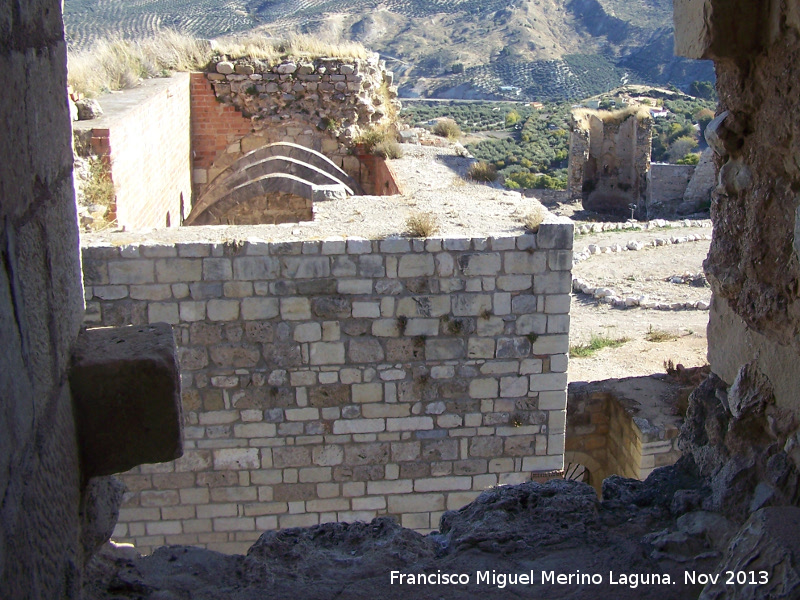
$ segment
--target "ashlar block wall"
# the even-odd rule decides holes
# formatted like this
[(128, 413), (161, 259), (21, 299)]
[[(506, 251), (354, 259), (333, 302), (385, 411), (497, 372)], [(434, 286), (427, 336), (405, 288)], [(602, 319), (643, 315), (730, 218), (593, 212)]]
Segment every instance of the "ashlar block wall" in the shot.
[(404, 526), (424, 531), (436, 527), (443, 511), (462, 507), (489, 486), (526, 481), (533, 473), (563, 468), (573, 225), (559, 220), (543, 224), (537, 234), (502, 237), (445, 239), (339, 239), (277, 243), (186, 244), (83, 248), (88, 321), (96, 326), (166, 321), (172, 324), (180, 353), (187, 451), (184, 457), (172, 463), (143, 466), (121, 476), (129, 488), (114, 539), (133, 542), (143, 551), (168, 543), (195, 544), (224, 551), (243, 552), (263, 530), (338, 521), (367, 520), (383, 514), (395, 515)]

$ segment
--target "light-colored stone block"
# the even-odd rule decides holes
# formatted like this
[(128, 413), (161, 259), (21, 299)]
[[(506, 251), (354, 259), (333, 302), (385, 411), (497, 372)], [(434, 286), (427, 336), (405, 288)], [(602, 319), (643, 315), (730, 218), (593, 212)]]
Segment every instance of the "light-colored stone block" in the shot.
[(314, 365), (345, 364), (345, 348), (344, 343), (338, 342), (315, 342), (310, 345), (310, 363)]
[(260, 468), (259, 451), (255, 448), (225, 448), (213, 450), (214, 470), (232, 470), (255, 469)]
[(344, 434), (373, 433), (385, 431), (387, 425), (383, 419), (351, 419), (349, 420), (338, 420), (333, 423), (333, 434)]
[(239, 300), (210, 299), (207, 305), (207, 316), (210, 321), (233, 321), (239, 319)]
[(471, 398), (486, 399), (497, 398), (498, 396), (499, 387), (498, 380), (494, 378), (475, 378), (470, 381), (469, 386), (469, 394)]
[(270, 319), (276, 317), (279, 313), (278, 299), (269, 297), (253, 297), (242, 299), (242, 319), (247, 320), (261, 320)]
[(305, 342), (315, 342), (322, 339), (322, 329), (320, 324), (316, 322), (300, 323), (295, 328), (293, 338), (296, 342), (304, 343)]
[(280, 300), (280, 314), (282, 319), (287, 320), (311, 320), (311, 308), (309, 299), (304, 297), (287, 297)]
[(428, 430), (433, 429), (433, 419), (429, 416), (419, 416), (415, 417), (393, 418), (386, 418), (386, 431), (405, 431)]
[(400, 259), (398, 269), (398, 276), (403, 278), (410, 277), (433, 276), (435, 268), (433, 255), (425, 253), (426, 254), (411, 254), (403, 255)]

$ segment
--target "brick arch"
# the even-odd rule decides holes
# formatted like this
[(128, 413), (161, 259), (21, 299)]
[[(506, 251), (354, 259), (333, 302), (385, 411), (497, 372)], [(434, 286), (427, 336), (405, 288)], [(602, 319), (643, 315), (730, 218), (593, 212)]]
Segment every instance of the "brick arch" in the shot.
[(248, 168), (270, 157), (281, 156), (305, 163), (329, 175), (333, 178), (348, 186), (354, 194), (363, 195), (360, 184), (325, 155), (311, 148), (294, 143), (282, 141), (278, 141), (264, 145), (241, 156), (217, 174), (208, 185), (207, 190), (237, 172)]
[(286, 156), (274, 155), (256, 160), (250, 160), (244, 163), (237, 169), (232, 171), (225, 176), (217, 177), (196, 202), (191, 213), (184, 223), (188, 225), (196, 224), (196, 220), (211, 207), (234, 190), (265, 175), (276, 174), (282, 174), (295, 176), (315, 186), (340, 186), (346, 194), (353, 195), (353, 190), (343, 182), (326, 171), (297, 159)]
[(577, 463), (583, 465), (590, 474), (589, 482), (595, 489), (599, 495), (601, 494), (602, 482), (607, 475), (607, 468), (592, 456), (583, 452), (571, 450), (567, 450), (564, 454), (564, 463)]

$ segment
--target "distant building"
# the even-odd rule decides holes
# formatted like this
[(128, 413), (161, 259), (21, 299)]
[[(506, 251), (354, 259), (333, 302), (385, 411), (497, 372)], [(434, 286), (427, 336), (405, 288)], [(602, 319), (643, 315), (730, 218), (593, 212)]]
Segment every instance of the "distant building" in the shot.
[(650, 113), (653, 118), (660, 118), (667, 117), (670, 113), (670, 111), (663, 107), (658, 107), (656, 108), (650, 108)]

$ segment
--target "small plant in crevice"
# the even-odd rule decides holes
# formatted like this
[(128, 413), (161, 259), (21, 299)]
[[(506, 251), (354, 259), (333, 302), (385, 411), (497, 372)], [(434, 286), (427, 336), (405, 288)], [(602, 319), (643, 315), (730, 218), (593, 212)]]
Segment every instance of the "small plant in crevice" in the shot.
[(406, 221), (407, 233), (413, 237), (429, 237), (437, 231), (439, 226), (434, 214), (429, 212), (417, 212), (410, 215)]
[(460, 335), (464, 330), (465, 324), (462, 319), (455, 319), (451, 320), (448, 320), (447, 325), (446, 323), (447, 332), (452, 335)]
[(421, 335), (420, 336), (416, 336), (412, 339), (412, 343), (415, 348), (419, 349), (424, 348), (425, 343), (427, 338), (427, 336)]
[(511, 426), (516, 428), (523, 426), (525, 421), (523, 415), (519, 413), (514, 413), (511, 418), (510, 421)]
[(405, 335), (405, 331), (408, 324), (408, 318), (405, 316), (398, 316), (396, 320), (397, 324), (397, 328), (398, 328), (400, 335)]
[(337, 130), (339, 126), (338, 121), (331, 117), (327, 116), (322, 118), (317, 128), (323, 131), (333, 132)]
[(538, 339), (538, 335), (534, 333), (529, 333), (525, 335), (526, 339), (532, 344), (534, 344)]
[(234, 239), (232, 240), (225, 240), (223, 244), (223, 254), (226, 256), (236, 256), (240, 254), (243, 250), (246, 243), (244, 240), (238, 240)]
[(246, 94), (251, 96), (255, 96), (259, 93), (257, 88), (255, 85), (251, 85), (244, 90)]
[(484, 308), (481, 312), (479, 317), (485, 320), (489, 320), (491, 318), (492, 314), (490, 309), (486, 308)]

